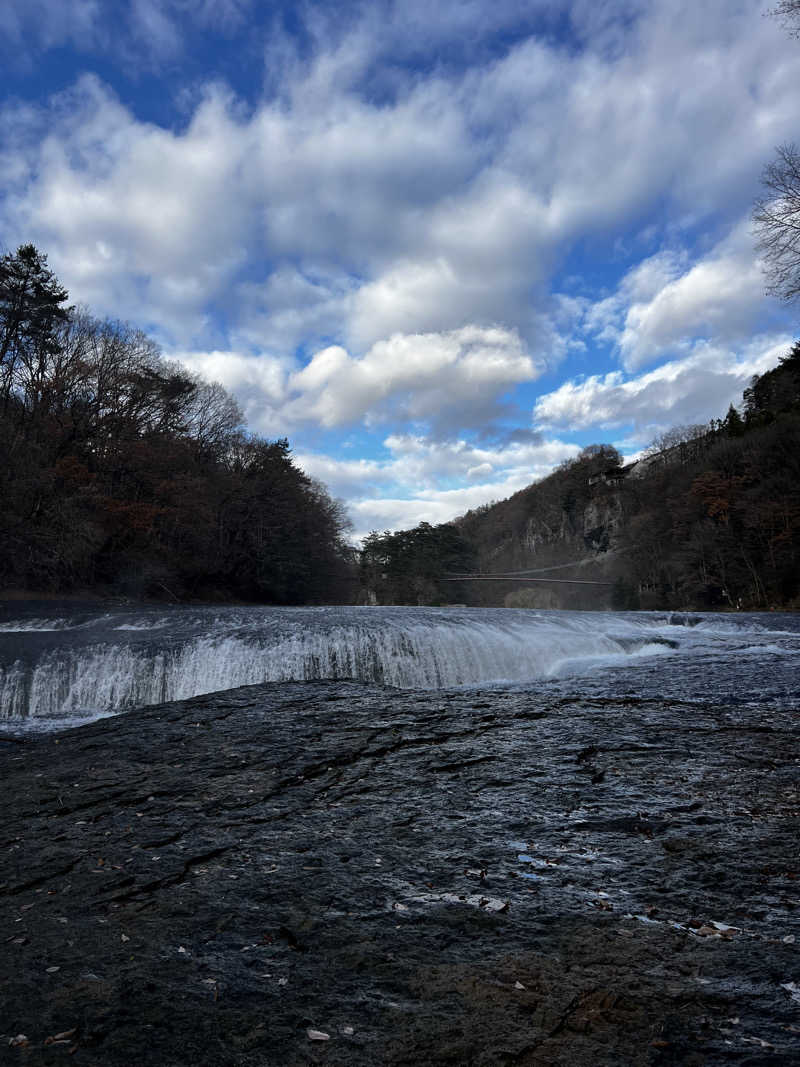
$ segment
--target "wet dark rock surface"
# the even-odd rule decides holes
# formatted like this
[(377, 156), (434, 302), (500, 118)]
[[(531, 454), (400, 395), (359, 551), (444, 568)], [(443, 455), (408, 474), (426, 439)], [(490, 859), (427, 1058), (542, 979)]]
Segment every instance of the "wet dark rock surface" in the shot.
[(49, 737), (0, 738), (4, 809), (0, 882), (0, 1063), (103, 1065), (422, 1065), (794, 1064), (800, 1062), (799, 784), (796, 712), (652, 699), (592, 699), (562, 692), (549, 698), (514, 692), (409, 693), (345, 683), (294, 683), (250, 688), (142, 710)]

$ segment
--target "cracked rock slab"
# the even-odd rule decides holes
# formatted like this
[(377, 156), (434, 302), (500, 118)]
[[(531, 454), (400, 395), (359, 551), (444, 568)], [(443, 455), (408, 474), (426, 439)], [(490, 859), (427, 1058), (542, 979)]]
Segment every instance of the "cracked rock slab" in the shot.
[(800, 900), (797, 714), (776, 710), (766, 725), (758, 708), (638, 698), (588, 700), (579, 692), (462, 691), (429, 695), (342, 682), (256, 686), (140, 710), (51, 736), (24, 736), (0, 751), (4, 804), (0, 882), (0, 1063), (271, 1067), (312, 1064), (607, 1065), (632, 1064), (787, 1064), (799, 1062), (797, 911)]

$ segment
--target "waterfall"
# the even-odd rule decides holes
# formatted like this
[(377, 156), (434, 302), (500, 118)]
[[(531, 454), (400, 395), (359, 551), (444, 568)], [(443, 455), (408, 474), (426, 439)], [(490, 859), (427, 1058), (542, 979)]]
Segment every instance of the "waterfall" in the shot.
[(0, 626), (0, 718), (46, 721), (88, 717), (257, 683), (315, 679), (352, 679), (397, 687), (427, 689), (532, 680), (579, 668), (579, 664), (628, 655), (658, 639), (651, 626), (633, 622), (623, 625), (620, 615), (431, 609), (177, 609), (169, 615), (148, 613), (25, 622)]

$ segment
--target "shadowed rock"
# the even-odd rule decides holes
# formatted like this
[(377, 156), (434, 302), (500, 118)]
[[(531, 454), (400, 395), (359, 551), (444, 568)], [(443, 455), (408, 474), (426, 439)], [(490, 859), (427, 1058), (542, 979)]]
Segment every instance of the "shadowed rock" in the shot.
[(4, 985), (0, 1062), (27, 1064), (145, 1065), (456, 1064), (790, 1064), (800, 1059), (797, 989), (798, 785), (793, 712), (764, 713), (742, 706), (505, 692), (414, 693), (348, 683), (314, 682), (251, 687), (142, 710), (55, 735), (7, 740), (0, 748), (5, 809), (0, 899)]

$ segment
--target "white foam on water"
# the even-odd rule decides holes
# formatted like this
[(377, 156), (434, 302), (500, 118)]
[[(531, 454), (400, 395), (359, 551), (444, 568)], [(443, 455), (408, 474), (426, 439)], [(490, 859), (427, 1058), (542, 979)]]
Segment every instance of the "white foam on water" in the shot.
[[(246, 609), (180, 609), (169, 615), (128, 612), (85, 620), (59, 638), (37, 637), (37, 651), (26, 659), (24, 637), (16, 639), (16, 658), (5, 657), (0, 634), (0, 719), (9, 724), (24, 719), (47, 728), (108, 713), (257, 683), (322, 679), (352, 679), (411, 689), (438, 689), (493, 684), (521, 684), (537, 679), (583, 676), (630, 661), (654, 659), (700, 648), (723, 648), (734, 634), (739, 650), (746, 632), (748, 646), (764, 648), (752, 628), (729, 625), (713, 628), (675, 624), (672, 617), (663, 615), (463, 609), (390, 608)], [(51, 621), (50, 630), (39, 625), (42, 636), (59, 629)], [(776, 644), (776, 631), (769, 631), (769, 645)], [(26, 632), (9, 624), (8, 634)]]

